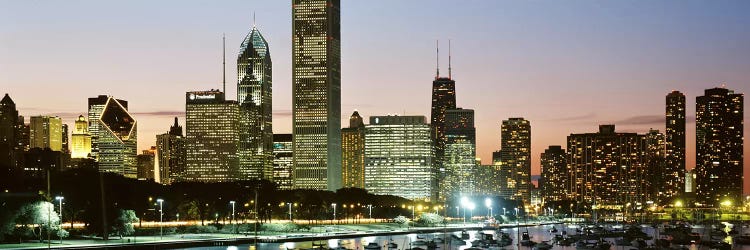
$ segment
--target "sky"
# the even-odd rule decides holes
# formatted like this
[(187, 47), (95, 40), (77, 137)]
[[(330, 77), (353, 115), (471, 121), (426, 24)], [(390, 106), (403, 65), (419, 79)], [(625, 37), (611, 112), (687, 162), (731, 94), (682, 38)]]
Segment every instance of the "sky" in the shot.
[[(687, 95), (687, 168), (695, 166), (695, 99), (704, 89), (721, 86), (747, 94), (750, 88), (750, 1), (635, 0), (629, 1), (576, 0), (570, 1), (513, 1), (381, 0), (377, 1), (341, 1), (342, 54), (342, 124), (348, 124), (348, 117), (355, 109), (366, 118), (372, 115), (429, 115), (431, 83), (435, 76), (436, 59), (435, 42), (440, 39), (440, 72), (447, 75), (448, 39), (452, 45), (452, 69), (459, 107), (476, 110), (477, 152), (485, 165), (491, 163), (491, 153), (500, 148), (500, 123), (511, 117), (525, 117), (532, 125), (532, 174), (539, 174), (540, 153), (550, 145), (565, 145), (568, 134), (596, 132), (599, 124), (615, 124), (618, 131), (644, 133), (652, 128), (664, 131), (665, 95), (675, 89)], [(33, 1), (7, 0), (0, 9), (0, 92), (10, 93), (22, 115), (57, 115), (70, 125), (78, 115), (87, 113), (87, 98), (105, 94), (129, 101), (130, 111), (138, 122), (138, 147), (143, 150), (155, 144), (155, 134), (167, 132), (176, 115), (184, 125), (185, 91), (222, 88), (222, 33), (227, 37), (227, 96), (236, 97), (236, 57), (242, 40), (254, 23), (268, 41), (273, 64), (273, 132), (291, 133), (291, 1), (210, 1), (206, 0), (114, 1)], [(750, 174), (749, 162), (744, 162), (745, 175)], [(744, 183), (745, 193), (750, 193), (750, 181)]]

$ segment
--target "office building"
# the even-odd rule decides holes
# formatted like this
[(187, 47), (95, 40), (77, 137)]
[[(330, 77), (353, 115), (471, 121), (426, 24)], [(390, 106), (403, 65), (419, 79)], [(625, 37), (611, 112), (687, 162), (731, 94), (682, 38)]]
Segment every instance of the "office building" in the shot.
[(293, 172), (293, 149), (292, 151), (293, 138), (292, 134), (274, 134), (274, 163), (273, 180), (280, 190), (288, 190), (293, 188), (293, 180), (292, 176)]
[(238, 178), (242, 180), (257, 179), (264, 179), (271, 180), (273, 173), (273, 142), (272, 119), (272, 63), (268, 44), (265, 39), (257, 29), (253, 27), (241, 44), (237, 62), (238, 81), (237, 90), (237, 100), (240, 106), (239, 129), (239, 146), (238, 150), (239, 166)]
[(717, 206), (726, 200), (737, 203), (741, 198), (743, 187), (743, 110), (744, 104), (743, 95), (722, 87), (705, 90), (704, 95), (696, 98), (696, 195), (709, 206)]
[[(475, 177), (473, 174), (476, 167), (476, 131), (474, 125), (474, 109), (445, 109), (442, 123), (443, 135), (445, 140), (443, 146), (444, 158), (439, 173), (439, 200), (446, 200), (467, 195), (471, 196), (476, 189)], [(436, 146), (436, 153), (438, 150)]]
[(53, 151), (62, 151), (62, 121), (59, 117), (41, 116), (32, 116), (30, 119), (30, 148), (49, 148)]
[(665, 163), (663, 185), (660, 189), (663, 193), (665, 197), (670, 197), (681, 194), (685, 185), (686, 149), (686, 102), (685, 95), (678, 91), (673, 91), (666, 96), (666, 127), (665, 138), (666, 144)]
[(184, 180), (189, 181), (214, 182), (232, 181), (238, 179), (238, 155), (239, 133), (238, 129), (239, 107), (238, 102), (225, 100), (224, 92), (215, 90), (207, 91), (194, 91), (186, 93), (186, 164)]
[[(477, 164), (474, 169), (472, 177), (473, 179), (475, 189), (472, 194), (476, 196), (497, 196), (500, 191), (500, 186), (499, 165), (485, 165)], [(454, 201), (456, 200), (454, 196)]]
[[(94, 123), (97, 129), (97, 157), (100, 171), (117, 173), (129, 178), (137, 178), (137, 164), (136, 160), (137, 150), (137, 122), (128, 112), (127, 108), (118, 100), (109, 96), (107, 100), (99, 114), (93, 117), (97, 117)], [(92, 155), (93, 153), (93, 141), (92, 143)], [(92, 134), (92, 142), (94, 136)], [(89, 126), (90, 129), (94, 126)]]
[[(6, 179), (11, 177), (16, 168), (17, 160), (17, 156), (16, 152), (19, 147), (19, 140), (20, 142), (18, 126), (17, 128), (19, 118), (15, 103), (6, 92), (0, 103), (0, 182), (7, 183)], [(20, 124), (24, 124), (22, 120)]]
[(398, 196), (416, 200), (430, 200), (437, 195), (436, 191), (437, 171), (434, 167), (433, 162), (434, 153), (430, 133), (431, 129), (424, 116), (371, 116), (365, 132), (365, 188), (373, 194)]
[(69, 141), (69, 132), (68, 125), (63, 123), (61, 126), (61, 152), (62, 152), (69, 155), (70, 154)]
[(646, 168), (644, 175), (647, 177), (644, 179), (643, 188), (645, 189), (644, 198), (648, 201), (656, 201), (662, 204), (669, 203), (673, 201), (677, 194), (668, 193), (665, 187), (668, 185), (668, 181), (671, 180), (666, 163), (666, 136), (658, 130), (650, 129), (648, 133), (644, 136), (646, 146), (645, 159)]
[(501, 131), (501, 142), (500, 159), (505, 170), (509, 172), (508, 181), (505, 193), (511, 194), (510, 199), (523, 201), (527, 204), (530, 200), (531, 178), (531, 129), (530, 122), (522, 118), (511, 118), (502, 122)]
[(446, 111), (449, 110), (456, 109), (456, 104), (455, 81), (448, 77), (440, 77), (438, 72), (432, 85), (431, 104), (431, 116), (432, 136), (435, 148), (435, 161), (438, 168), (444, 168), (443, 163), (445, 159), (445, 145), (447, 140), (446, 135)]
[(298, 188), (335, 191), (342, 186), (340, 118), (341, 110), (341, 61), (340, 0), (292, 0), (292, 33), (293, 102), (294, 186)]
[[(98, 155), (99, 151), (98, 140), (99, 142), (100, 123), (98, 122), (105, 107), (112, 97), (105, 95), (101, 95), (92, 98), (88, 98), (88, 110), (89, 132), (91, 135), (91, 157), (98, 161), (99, 159)], [(116, 102), (120, 104), (126, 111), (128, 108), (128, 102), (124, 100), (116, 99)]]
[(545, 202), (566, 200), (569, 197), (567, 192), (570, 186), (568, 172), (566, 155), (565, 150), (560, 146), (554, 145), (548, 147), (541, 155), (541, 173), (540, 190), (542, 198)]
[(342, 136), (342, 174), (344, 187), (364, 188), (364, 168), (365, 126), (362, 118), (356, 110), (350, 117), (348, 128), (342, 128), (341, 134)]
[(178, 123), (177, 117), (174, 118), (174, 123), (170, 128), (168, 133), (160, 134), (156, 136), (156, 147), (158, 163), (158, 175), (155, 176), (155, 181), (164, 184), (170, 184), (173, 182), (182, 180), (185, 170), (186, 153), (185, 144), (185, 138), (183, 135), (183, 128)]
[(74, 130), (71, 136), (71, 158), (89, 158), (91, 151), (91, 135), (89, 132), (88, 127), (89, 123), (83, 115), (80, 115), (76, 120), (74, 124)]
[(155, 160), (157, 150), (155, 146), (152, 146), (150, 149), (141, 151), (143, 153), (137, 156), (137, 178), (140, 180), (154, 180), (156, 172), (155, 169), (157, 165)]
[(567, 150), (568, 166), (571, 177), (571, 187), (570, 194), (575, 201), (581, 204), (595, 205), (603, 209), (620, 209), (628, 203), (646, 202), (646, 186), (647, 182), (645, 158), (646, 147), (645, 136), (634, 133), (621, 133), (615, 132), (615, 125), (599, 125), (599, 133), (570, 134), (567, 138)]

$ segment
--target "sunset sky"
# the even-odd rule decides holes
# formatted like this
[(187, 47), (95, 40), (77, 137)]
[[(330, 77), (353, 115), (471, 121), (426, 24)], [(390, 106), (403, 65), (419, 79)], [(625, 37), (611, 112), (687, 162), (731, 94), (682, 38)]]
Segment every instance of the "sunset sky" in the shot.
[[(342, 121), (356, 109), (363, 116), (397, 114), (429, 116), (431, 83), (435, 75), (435, 40), (441, 40), (441, 73), (447, 76), (448, 40), (452, 42), (452, 65), (459, 107), (475, 109), (478, 155), (486, 165), (491, 162), (491, 152), (499, 149), (501, 121), (510, 117), (523, 117), (531, 121), (532, 131), (533, 174), (539, 174), (539, 154), (549, 145), (565, 145), (569, 133), (596, 132), (599, 124), (616, 124), (618, 131), (643, 133), (652, 128), (664, 131), (665, 95), (674, 89), (687, 95), (687, 113), (688, 169), (695, 165), (695, 98), (706, 89), (726, 84), (728, 89), (747, 94), (750, 89), (750, 1), (602, 1), (598, 0), (550, 1), (459, 1), (413, 0), (344, 1), (341, 6), (342, 50)], [(254, 12), (257, 26), (268, 42), (273, 63), (274, 133), (291, 133), (291, 0), (257, 1), (4, 1), (0, 10), (0, 92), (10, 94), (22, 115), (57, 115), (70, 125), (78, 115), (87, 113), (87, 98), (105, 94), (129, 101), (130, 111), (138, 121), (138, 146), (143, 149), (155, 144), (155, 134), (166, 132), (176, 115), (184, 125), (185, 91), (221, 88), (221, 37), (224, 32), (227, 38), (227, 96), (236, 97), (236, 58), (241, 41), (252, 27)], [(750, 190), (750, 181), (745, 181), (745, 194)], [(750, 170), (746, 158), (745, 175)]]

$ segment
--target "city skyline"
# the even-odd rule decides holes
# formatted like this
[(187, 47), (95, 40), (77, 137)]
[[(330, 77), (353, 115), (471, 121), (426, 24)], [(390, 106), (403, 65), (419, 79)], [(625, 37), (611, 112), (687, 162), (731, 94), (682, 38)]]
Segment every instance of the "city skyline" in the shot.
[[(356, 15), (369, 7), (346, 2), (342, 6), (342, 99), (341, 118), (345, 120), (352, 111), (358, 110), (367, 117), (394, 113), (425, 116), (429, 114), (430, 80), (434, 73), (434, 39), (452, 40), (458, 107), (476, 109), (478, 155), (485, 164), (491, 161), (491, 152), (500, 148), (500, 123), (507, 118), (521, 116), (534, 124), (532, 140), (532, 174), (539, 175), (539, 154), (550, 145), (564, 145), (567, 134), (594, 131), (599, 124), (616, 124), (619, 132), (647, 132), (650, 127), (664, 131), (664, 96), (674, 89), (686, 93), (687, 119), (687, 167), (695, 166), (695, 97), (725, 81), (728, 89), (747, 94), (750, 78), (743, 73), (750, 60), (749, 46), (733, 43), (748, 40), (750, 32), (740, 29), (750, 23), (750, 19), (734, 11), (744, 8), (729, 5), (698, 11), (695, 6), (680, 6), (664, 18), (649, 16), (665, 6), (659, 5), (648, 10), (625, 4), (607, 3), (621, 8), (600, 7), (615, 14), (614, 20), (596, 15), (590, 19), (603, 18), (603, 23), (583, 25), (565, 11), (571, 9), (543, 10), (572, 23), (558, 25), (576, 27), (571, 33), (581, 32), (590, 35), (581, 37), (582, 44), (572, 44), (576, 39), (562, 39), (555, 45), (533, 43), (525, 44), (523, 39), (538, 37), (550, 39), (565, 32), (546, 34), (509, 29), (522, 35), (520, 39), (497, 37), (483, 38), (483, 32), (459, 31), (462, 23), (477, 28), (487, 28), (485, 23), (476, 23), (476, 17), (465, 17), (453, 23), (430, 20), (432, 27), (394, 45), (391, 40), (377, 45), (357, 36), (363, 29), (376, 28), (376, 34), (389, 29), (406, 32), (422, 28), (419, 21), (405, 27), (395, 27), (392, 19), (373, 27), (370, 15)], [(72, 125), (78, 115), (86, 114), (85, 99), (102, 93), (128, 100), (131, 114), (138, 122), (138, 152), (155, 144), (155, 135), (167, 131), (174, 116), (179, 116), (184, 125), (184, 91), (221, 87), (221, 32), (228, 31), (228, 55), (233, 55), (250, 22), (253, 10), (259, 12), (258, 26), (263, 29), (274, 51), (291, 51), (289, 3), (281, 1), (254, 8), (243, 5), (227, 17), (201, 27), (200, 32), (177, 34), (196, 37), (184, 38), (172, 49), (162, 47), (159, 34), (141, 34), (144, 41), (132, 47), (119, 43), (102, 27), (84, 25), (70, 29), (84, 33), (80, 37), (63, 39), (61, 45), (76, 48), (98, 38), (112, 48), (72, 49), (78, 53), (74, 58), (67, 52), (58, 52), (48, 61), (49, 51), (35, 44), (34, 36), (66, 37), (52, 32), (58, 24), (40, 27), (16, 14), (0, 15), (0, 21), (19, 20), (18, 27), (0, 27), (0, 53), (10, 56), (0, 62), (0, 79), (23, 116), (49, 115), (62, 117), (64, 123)], [(274, 59), (274, 133), (291, 133), (291, 54), (279, 52)], [(133, 57), (121, 57), (125, 61), (107, 68), (96, 68), (105, 61), (98, 54), (124, 53), (133, 48), (154, 49), (139, 60), (160, 62), (188, 47), (200, 52), (190, 55), (199, 60), (186, 60), (161, 72), (127, 64)], [(605, 31), (597, 32), (598, 28), (615, 29), (632, 18), (629, 11), (641, 11), (646, 23), (653, 22), (657, 27), (641, 28), (628, 26), (623, 35), (608, 39)], [(698, 13), (708, 16), (700, 21), (712, 24), (692, 23), (705, 37), (696, 37), (671, 24), (661, 22), (682, 21)], [(467, 7), (441, 2), (423, 8), (416, 16), (429, 17), (428, 11), (433, 8), (455, 8), (460, 13), (479, 7), (500, 8), (494, 1)], [(506, 3), (517, 17), (530, 16), (530, 26), (552, 28), (549, 19), (538, 20), (524, 10), (534, 4)], [(72, 72), (53, 78), (28, 72), (39, 69), (38, 62), (56, 64), (51, 73)], [(376, 65), (389, 55), (404, 56), (402, 68)], [(361, 51), (365, 45), (376, 51), (396, 47), (398, 52), (379, 55)], [(185, 4), (190, 13), (215, 14), (226, 9), (190, 10), (191, 4)], [(644, 37), (667, 28), (676, 34), (669, 36)], [(31, 36), (23, 45), (6, 38), (17, 35)], [(398, 14), (417, 2), (404, 4), (391, 14)], [(83, 59), (58, 66), (57, 59)], [(42, 13), (52, 12), (54, 4), (40, 6)], [(500, 15), (486, 14), (480, 18), (504, 20)], [(710, 14), (727, 14), (717, 20), (707, 20)], [(634, 53), (630, 55), (611, 52), (614, 48)], [(8, 9), (23, 8), (25, 4), (13, 3)], [(119, 16), (102, 19), (117, 24)], [(374, 76), (400, 76), (385, 81)], [(583, 6), (582, 11), (597, 9), (597, 6)], [(442, 53), (440, 61), (446, 61), (448, 53)], [(233, 96), (231, 80), (227, 96)], [(185, 79), (177, 73), (191, 72)], [(129, 76), (113, 68), (124, 68)], [(84, 20), (97, 14), (80, 16)], [(145, 30), (157, 32), (158, 26)], [(76, 4), (64, 4), (63, 10)], [(710, 31), (716, 25), (724, 29)], [(61, 82), (41, 84), (56, 79)], [(72, 18), (63, 21), (68, 22), (81, 20)], [(140, 33), (135, 28), (126, 32)], [(447, 70), (447, 63), (439, 69)]]

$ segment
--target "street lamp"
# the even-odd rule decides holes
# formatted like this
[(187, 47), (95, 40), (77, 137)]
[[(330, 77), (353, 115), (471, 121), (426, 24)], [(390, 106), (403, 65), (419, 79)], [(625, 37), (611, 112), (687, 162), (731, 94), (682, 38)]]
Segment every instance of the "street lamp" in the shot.
[(163, 239), (163, 204), (164, 200), (160, 198), (156, 200), (159, 204), (160, 210), (160, 239)]
[(289, 212), (289, 220), (292, 221), (292, 204), (290, 201), (288, 204), (289, 210), (288, 208)]
[(474, 210), (476, 205), (474, 204), (476, 203), (472, 202), (470, 203), (469, 203), (468, 207), (470, 210), (470, 222), (473, 218), (473, 210)]
[(492, 218), (492, 211), (491, 200), (490, 198), (486, 198), (485, 200), (485, 204), (486, 206), (489, 210), (489, 215), (488, 217)]
[(503, 214), (505, 217), (506, 213), (506, 209), (507, 208), (503, 207)]
[(467, 197), (463, 196), (461, 199), (461, 205), (464, 209), (463, 220), (464, 224), (466, 221), (466, 209), (468, 206), (469, 205), (469, 201)]
[(231, 204), (232, 208), (232, 221), (230, 221), (230, 225), (231, 224), (235, 221), (235, 203), (237, 202), (233, 201), (228, 202)]
[(336, 218), (336, 205), (337, 205), (336, 203), (332, 203), (333, 211), (333, 219), (335, 222)]
[[(56, 196), (55, 199), (58, 200), (59, 204), (60, 214), (60, 230), (62, 230), (63, 218), (62, 202), (64, 198), (65, 197), (60, 196)], [(62, 246), (62, 234), (59, 234), (60, 238), (60, 243)], [(71, 228), (72, 230), (72, 227)]]
[(372, 218), (372, 205), (370, 205), (372, 204), (368, 205), (369, 211), (369, 216), (371, 220)]

